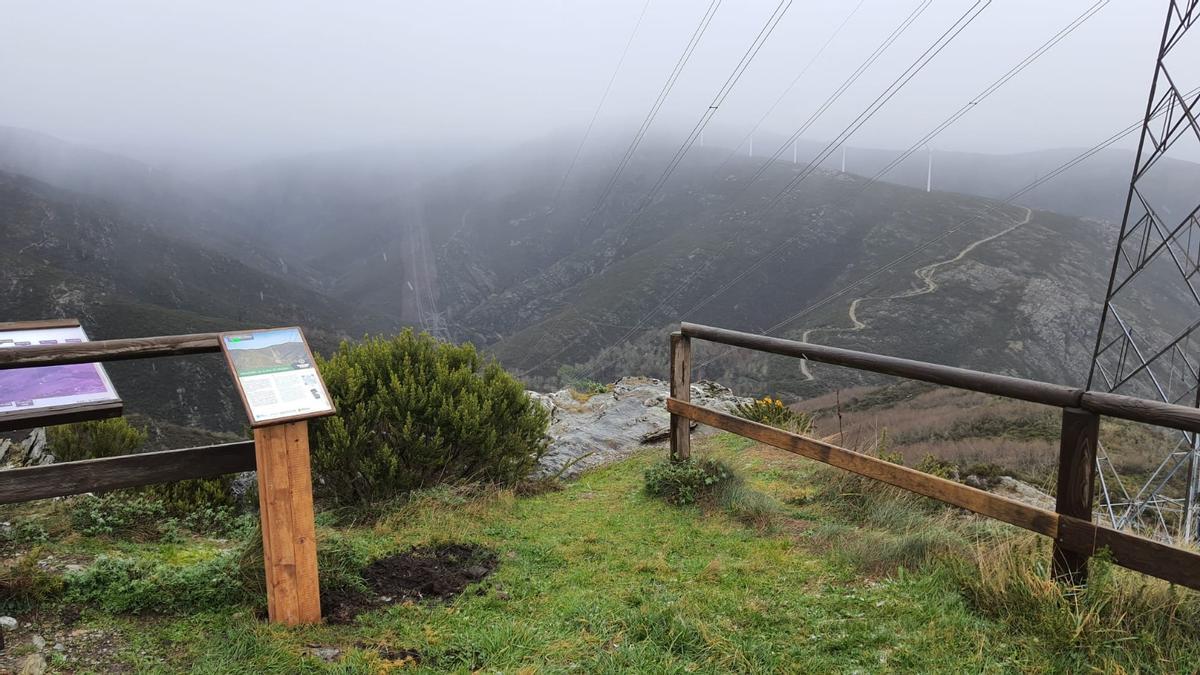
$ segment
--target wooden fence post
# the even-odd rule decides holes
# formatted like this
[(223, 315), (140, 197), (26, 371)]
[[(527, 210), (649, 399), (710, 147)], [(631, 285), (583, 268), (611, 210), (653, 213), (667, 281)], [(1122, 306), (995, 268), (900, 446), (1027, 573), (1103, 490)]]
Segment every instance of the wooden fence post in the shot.
[[(1063, 408), (1057, 485), (1056, 512), (1091, 522), (1092, 516), (1096, 463), (1096, 453), (1099, 431), (1100, 415), (1083, 410), (1074, 408)], [(1089, 554), (1064, 548), (1060, 539), (1055, 541), (1052, 566), (1054, 578), (1076, 586), (1086, 583), (1087, 578)]]
[(321, 617), (307, 420), (258, 427), (254, 430), (269, 617), (272, 622), (294, 625), (320, 622)]
[[(670, 337), (670, 397), (690, 403), (691, 363), (691, 339), (675, 331)], [(672, 461), (683, 461), (690, 458), (690, 420), (680, 415), (670, 414), (670, 452)]]

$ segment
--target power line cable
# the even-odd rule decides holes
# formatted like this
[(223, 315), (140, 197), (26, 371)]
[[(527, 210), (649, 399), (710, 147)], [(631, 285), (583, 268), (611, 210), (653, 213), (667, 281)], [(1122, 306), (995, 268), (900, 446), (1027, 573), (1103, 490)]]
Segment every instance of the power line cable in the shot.
[(769, 212), (793, 189), (801, 183), (816, 170), (820, 163), (824, 161), (874, 116), (940, 53), (964, 30), (974, 22), (990, 4), (993, 0), (976, 0), (940, 37), (907, 68), (863, 111), (816, 156), (808, 164), (805, 168), (784, 187), (768, 205), (764, 212)]
[[(908, 83), (918, 74), (990, 5), (992, 0), (978, 0), (961, 15), (860, 114), (851, 123), (826, 149), (834, 149), (870, 119)], [(750, 180), (737, 196), (741, 195), (762, 175), (780, 153), (822, 112), (855, 81), (927, 8), (931, 0), (926, 0), (913, 11), (875, 50), (827, 102), (800, 128)], [(711, 261), (690, 274), (672, 291), (663, 297), (657, 305), (644, 315), (636, 326), (641, 327), (711, 265)], [(763, 217), (782, 201), (783, 196), (801, 182), (817, 159), (814, 159), (798, 177), (789, 183), (757, 216)], [(777, 248), (761, 258), (703, 302), (706, 303), (751, 273), (777, 252)], [(632, 329), (600, 352), (601, 357), (616, 345), (630, 337), (637, 329)], [(726, 244), (726, 251), (737, 241), (736, 236)], [(598, 363), (587, 376), (593, 375)]]
[[(882, 55), (925, 11), (931, 4), (933, 0), (922, 0), (901, 22), (872, 52), (821, 106), (806, 121), (794, 136), (800, 135), (810, 126), (842, 96)], [(643, 325), (647, 319), (660, 309), (703, 270), (697, 270), (687, 277), (682, 284), (666, 297), (632, 329), (615, 343), (611, 343), (601, 354), (607, 353), (613, 344), (621, 342)], [(561, 349), (541, 360), (529, 370), (535, 370), (563, 353), (574, 345), (576, 341), (571, 341)], [(711, 105), (707, 112), (708, 118), (702, 117), (701, 122), (697, 127), (701, 131), (715, 110)], [(743, 189), (734, 199), (741, 195), (762, 173), (762, 171), (753, 177)], [(694, 128), (693, 133), (685, 143), (690, 149), (689, 141), (694, 143), (699, 134)], [(639, 217), (642, 212), (642, 208), (649, 202), (644, 202), (643, 206), (636, 212)], [(773, 157), (778, 157), (780, 150)], [(674, 171), (670, 166), (669, 171)]]
[[(712, 101), (652, 187), (643, 197), (629, 221), (622, 229), (622, 233), (635, 226), (647, 207), (677, 168), (688, 151), (692, 148), (707, 124), (726, 99), (772, 34), (792, 4), (794, 0), (781, 0), (778, 4), (732, 71), (715, 95)], [(555, 358), (575, 344), (570, 342), (560, 350), (544, 358), (528, 370), (533, 371)], [(636, 330), (637, 326), (630, 330)]]
[[(820, 300), (766, 329), (762, 334), (767, 334), (777, 330), (807, 315), (868, 282), (899, 264), (908, 260), (966, 226), (980, 219), (980, 215), (961, 222), (935, 237), (926, 241), (854, 282), (826, 296)], [(1009, 204), (1049, 181), (1061, 175), (1127, 136), (1142, 128), (1143, 120), (1139, 120), (1074, 157), (1006, 197), (1000, 204)], [(726, 351), (702, 363), (700, 367), (706, 366), (723, 357), (732, 350)], [(1200, 87), (1187, 94), (1190, 96), (1200, 92)]]
[(712, 0), (668, 77), (630, 144), (610, 177), (595, 206), (589, 215), (584, 225), (585, 229), (599, 212), (605, 202), (611, 194), (620, 176), (628, 165), (647, 132), (675, 85), (684, 68), (690, 59), (720, 6), (723, 0)]
[(999, 78), (984, 89), (932, 130), (915, 142), (898, 157), (878, 171), (871, 179), (872, 184), (896, 167), (922, 147), (927, 144), (981, 103), (1064, 39), (1077, 30), (1080, 26), (1106, 6), (1110, 0), (1099, 0)]
[[(943, 131), (992, 94), (1077, 29), (1103, 7), (1108, 4), (1109, 0), (1100, 0), (1058, 32), (1032, 53), (1024, 58), (998, 79), (983, 89), (979, 94), (943, 123), (912, 146), (899, 160), (893, 162), (879, 172), (849, 199), (857, 199), (883, 176), (899, 165), (902, 160), (935, 136)], [(704, 299), (687, 310), (682, 316), (685, 317), (711, 301), (756, 270), (768, 260), (799, 239), (799, 234), (787, 239), (784, 243), (765, 254), (738, 275)], [(762, 213), (768, 212), (778, 201), (778, 195)], [(793, 180), (792, 186), (798, 185), (798, 181)]]
[(865, 2), (865, 0), (859, 0), (850, 12), (841, 22), (833, 32), (771, 105), (760, 117), (748, 132), (733, 149), (729, 155), (719, 166), (717, 170), (719, 172), (735, 157), (740, 149), (753, 135), (776, 109), (793, 89), (800, 80), (812, 67), (855, 15)]
[(844, 93), (858, 81), (861, 77), (912, 25), (930, 6), (933, 0), (924, 0), (897, 26), (840, 85), (771, 156), (763, 166), (752, 176), (738, 196), (742, 194), (768, 170), (769, 166), (785, 152), (787, 148), (810, 128), (825, 112), (839, 100)]
[(575, 168), (587, 141), (588, 140), (600, 113), (607, 99), (645, 16), (652, 0), (646, 0), (627, 40), (615, 67), (606, 85), (568, 167), (552, 199), (552, 209), (556, 207), (560, 196), (570, 176)]

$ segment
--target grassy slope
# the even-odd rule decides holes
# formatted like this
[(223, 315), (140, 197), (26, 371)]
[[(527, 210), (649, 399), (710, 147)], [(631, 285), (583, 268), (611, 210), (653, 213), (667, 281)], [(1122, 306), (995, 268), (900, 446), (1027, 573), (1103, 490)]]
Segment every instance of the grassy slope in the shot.
[[(289, 629), (262, 624), (249, 606), (176, 617), (136, 618), (85, 611), (83, 626), (117, 634), (118, 658), (140, 671), (251, 672), (375, 672), (385, 664), (372, 648), (417, 649), (428, 672), (482, 669), (509, 672), (669, 672), (864, 671), (945, 672), (1055, 671), (1086, 668), (1094, 654), (1061, 650), (1046, 634), (1015, 630), (973, 611), (948, 568), (940, 563), (864, 576), (852, 553), (896, 535), (885, 513), (873, 527), (860, 528), (812, 494), (821, 488), (812, 463), (726, 435), (705, 442), (707, 454), (725, 458), (783, 505), (785, 519), (770, 532), (757, 532), (718, 512), (672, 507), (642, 495), (642, 471), (663, 453), (660, 448), (590, 473), (560, 492), (519, 499), (506, 492), (464, 501), (442, 492), (411, 503), (374, 524), (342, 531), (380, 555), (416, 544), (452, 539), (484, 543), (500, 552), (501, 565), (476, 594), (469, 591), (450, 605), (403, 605), (360, 617), (356, 625)], [(182, 561), (212, 556), (212, 541), (189, 546), (75, 541), (63, 547), (76, 555), (104, 551)], [(305, 654), (308, 644), (343, 648), (343, 660), (329, 666)], [(1160, 666), (1130, 657), (1133, 669)]]

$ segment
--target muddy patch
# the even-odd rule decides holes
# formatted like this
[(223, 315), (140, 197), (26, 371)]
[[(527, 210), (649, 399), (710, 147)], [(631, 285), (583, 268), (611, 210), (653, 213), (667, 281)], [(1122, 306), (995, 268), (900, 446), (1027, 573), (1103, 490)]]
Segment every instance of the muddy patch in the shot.
[(470, 585), (481, 581), (493, 572), (498, 564), (498, 557), (492, 550), (475, 544), (443, 544), (435, 546), (415, 547), (406, 551), (374, 561), (363, 570), (362, 575), (369, 591), (341, 589), (323, 593), (322, 604), (326, 620), (330, 623), (346, 623), (352, 621), (358, 614), (378, 607), (401, 602), (448, 601), (460, 594)]

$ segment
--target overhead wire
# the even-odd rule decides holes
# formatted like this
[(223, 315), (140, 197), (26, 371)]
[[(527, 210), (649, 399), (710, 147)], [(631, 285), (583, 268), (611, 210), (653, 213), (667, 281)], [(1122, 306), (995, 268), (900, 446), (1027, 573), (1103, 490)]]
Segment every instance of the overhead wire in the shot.
[[(909, 82), (917, 75), (991, 4), (992, 0), (977, 0), (961, 15), (884, 90), (836, 139), (838, 145), (869, 120)], [(931, 0), (926, 0), (917, 7), (875, 50), (827, 102), (835, 99), (866, 70), (928, 6)], [(690, 274), (672, 291), (662, 298), (657, 305), (643, 316), (636, 325), (639, 329), (712, 264), (711, 260)], [(758, 215), (766, 215), (782, 201), (783, 196), (806, 178), (813, 162), (797, 178), (790, 181)], [(741, 273), (716, 293), (714, 297), (744, 278), (760, 266), (776, 252), (776, 248)], [(799, 134), (794, 134), (748, 182), (738, 196), (744, 193), (749, 186), (764, 174), (774, 160)], [(631, 336), (637, 329), (631, 329), (623, 336), (603, 349), (597, 357), (597, 365), (588, 373), (589, 378), (599, 366), (600, 357)], [(806, 129), (815, 117), (811, 116), (800, 129)], [(735, 237), (726, 244), (726, 250), (736, 242)], [(832, 143), (825, 149), (838, 147)], [(818, 112), (828, 108), (824, 105)]]
[(762, 114), (749, 131), (738, 143), (727, 157), (718, 167), (718, 172), (722, 170), (737, 154), (741, 147), (746, 143), (777, 108), (803, 77), (818, 60), (856, 14), (865, 2), (865, 0), (859, 0), (852, 9), (831, 34), (766, 111)]
[[(766, 329), (761, 334), (767, 334), (781, 329), (789, 324), (806, 316), (857, 288), (871, 281), (897, 265), (906, 261), (965, 227), (979, 220), (980, 215), (958, 223), (953, 227), (922, 243), (857, 280), (839, 289)], [(1142, 128), (1143, 120), (1139, 120), (1119, 131), (1022, 187), (1005, 198), (999, 203), (1007, 205), (1066, 172), (1122, 139)], [(699, 367), (706, 366), (725, 356), (730, 350), (725, 351), (700, 364)], [(1188, 96), (1200, 93), (1200, 86), (1188, 94)], [(1156, 117), (1165, 111), (1160, 111)]]
[[(792, 4), (794, 0), (780, 0), (776, 7), (719, 89), (712, 100), (659, 177), (642, 199), (622, 231), (626, 231), (635, 226), (660, 189), (664, 186), (689, 150), (692, 148), (707, 124), (729, 95), (772, 34)], [(535, 370), (573, 346), (574, 342), (569, 342), (566, 346), (535, 364), (529, 371)], [(636, 330), (640, 325), (630, 329)]]
[(585, 229), (600, 211), (615, 187), (620, 176), (626, 169), (679, 78), (684, 68), (695, 51), (721, 4), (722, 0), (712, 0), (656, 98), (634, 136), (629, 146), (618, 163), (585, 223)]
[(996, 80), (990, 84), (942, 122), (915, 142), (900, 155), (878, 171), (869, 181), (873, 183), (899, 165), (923, 146), (927, 144), (993, 94), (1021, 72), (1038, 60), (1047, 52), (1075, 31), (1108, 4), (1110, 0), (1099, 0)]
[[(886, 37), (806, 121), (794, 136), (801, 134), (810, 126), (850, 88), (925, 11), (931, 4), (933, 0), (922, 0)], [(605, 354), (613, 345), (618, 344), (644, 325), (648, 318), (660, 309), (702, 271), (706, 270), (711, 261), (702, 268), (693, 271), (679, 287), (662, 299), (662, 301), (636, 324), (635, 328), (603, 350), (601, 354)], [(563, 353), (575, 344), (572, 340), (566, 346), (542, 359), (529, 370), (535, 370)], [(756, 174), (735, 198), (745, 192), (749, 184), (757, 180), (765, 170)], [(693, 144), (699, 134), (694, 132), (689, 138)], [(701, 124), (707, 124), (706, 118), (702, 117)], [(710, 105), (709, 114), (715, 111)], [(639, 208), (638, 215), (643, 211)], [(773, 157), (778, 157), (779, 151)]]
[(609, 95), (643, 21), (652, 0), (645, 0), (640, 13), (626, 42), (614, 69), (592, 114), (584, 133), (566, 170), (552, 198), (552, 209), (556, 206), (570, 176), (575, 169), (600, 113)]
[[(980, 102), (988, 97), (1038, 59), (1073, 32), (1107, 4), (1110, 0), (1100, 0), (1074, 19), (1040, 46), (1011, 68), (1006, 73), (983, 89), (980, 93), (942, 124), (915, 144), (910, 149), (918, 148), (959, 120)], [(683, 313), (681, 317), (685, 318), (747, 277), (788, 246), (800, 239), (802, 233), (797, 233), (761, 257), (728, 282)], [(884, 175), (900, 164), (904, 157), (910, 156), (913, 152), (908, 152), (898, 161), (894, 161), (878, 173), (859, 189), (850, 199), (858, 198)], [(778, 203), (779, 197), (789, 188), (785, 188), (761, 213), (765, 214)], [(794, 179), (789, 185), (793, 188), (799, 183)]]

